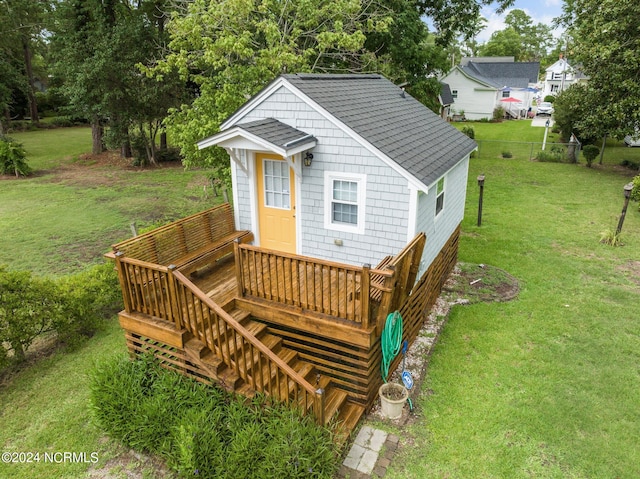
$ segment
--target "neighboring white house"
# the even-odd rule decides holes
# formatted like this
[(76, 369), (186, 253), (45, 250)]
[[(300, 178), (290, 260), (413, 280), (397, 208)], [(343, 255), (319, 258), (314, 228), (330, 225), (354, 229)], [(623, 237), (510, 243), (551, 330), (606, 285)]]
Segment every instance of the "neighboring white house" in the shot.
[(469, 156), (477, 144), (381, 75), (342, 75), (286, 74), (275, 79), (222, 124), (220, 132), (199, 142), (199, 149), (217, 145), (224, 147), (231, 157), (234, 208), (237, 228), (253, 230), (258, 246), (309, 256), (354, 264), (370, 263), (374, 266), (387, 255), (397, 254), (420, 230), (427, 234), (427, 242), (420, 267), (420, 277), (460, 225), (464, 212)]
[(545, 77), (542, 88), (541, 97), (543, 98), (549, 95), (556, 95), (570, 86), (581, 81), (585, 81), (586, 78), (579, 69), (572, 67), (565, 58), (561, 55), (558, 61), (557, 61), (546, 69)]
[(533, 101), (540, 68), (539, 62), (514, 62), (514, 57), (473, 57), (462, 59), (461, 64), (455, 67), (440, 80), (448, 84), (455, 102), (452, 108), (452, 113), (463, 114), (467, 119), (476, 120), (493, 117), (494, 108), (501, 106), (514, 117), (525, 116)]

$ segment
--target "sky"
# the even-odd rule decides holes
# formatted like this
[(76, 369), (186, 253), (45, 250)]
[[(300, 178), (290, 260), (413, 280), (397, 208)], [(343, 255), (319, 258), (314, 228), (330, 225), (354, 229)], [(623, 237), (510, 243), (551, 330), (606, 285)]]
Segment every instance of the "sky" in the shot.
[[(487, 27), (478, 35), (477, 40), (481, 43), (486, 42), (494, 31), (505, 29), (504, 20), (505, 14), (512, 9), (517, 9), (524, 10), (532, 19), (534, 23), (541, 23), (551, 26), (553, 19), (562, 13), (563, 0), (515, 0), (514, 5), (504, 14), (500, 15), (495, 12), (495, 6), (484, 7), (481, 13), (483, 17), (487, 19)], [(554, 36), (559, 37), (562, 32), (558, 30), (554, 30)]]

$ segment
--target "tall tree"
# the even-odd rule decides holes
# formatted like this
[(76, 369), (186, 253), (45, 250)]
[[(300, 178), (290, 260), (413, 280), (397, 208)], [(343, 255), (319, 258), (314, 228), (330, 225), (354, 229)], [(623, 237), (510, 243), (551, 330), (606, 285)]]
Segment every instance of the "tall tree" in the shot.
[(514, 56), (517, 61), (539, 61), (545, 58), (548, 50), (552, 43), (553, 39), (550, 27), (541, 23), (535, 24), (530, 16), (520, 9), (513, 9), (505, 17), (505, 29), (494, 32), (489, 40), (481, 49), (482, 54), (488, 56)]
[(604, 1), (600, 0), (566, 0), (564, 14), (560, 20), (567, 28), (573, 39), (572, 51), (575, 62), (589, 78), (585, 87), (579, 91), (579, 101), (583, 107), (583, 114), (576, 124), (579, 129), (592, 135), (601, 137), (608, 134), (619, 138), (632, 133), (640, 126), (640, 34), (640, 3), (635, 0)]
[(45, 28), (47, 14), (50, 10), (50, 0), (0, 0), (0, 73), (0, 106), (4, 112), (9, 106), (12, 95), (8, 92), (22, 91), (27, 98), (30, 116), (33, 122), (39, 122), (38, 108), (35, 94), (35, 77), (33, 63), (34, 52), (42, 43), (42, 33)]
[[(93, 134), (93, 153), (102, 152), (104, 139), (112, 146), (121, 146), (123, 155), (127, 154), (131, 129), (135, 129), (144, 143), (142, 148), (147, 150), (147, 158), (150, 162), (155, 163), (155, 136), (171, 102), (175, 84), (153, 82), (141, 74), (138, 64), (150, 63), (157, 57), (164, 43), (164, 25), (168, 16), (163, 7), (168, 1), (160, 0), (62, 0), (58, 9), (58, 22), (52, 42), (56, 71), (64, 80), (64, 90), (69, 98), (72, 111), (90, 118)], [(109, 128), (107, 137), (103, 139), (103, 127), (108, 124)]]
[(226, 159), (214, 150), (199, 152), (195, 146), (196, 141), (216, 131), (223, 120), (276, 76), (283, 72), (330, 72), (369, 71), (378, 65), (376, 56), (364, 48), (368, 34), (386, 32), (391, 22), (390, 15), (375, 8), (363, 9), (358, 0), (311, 0), (295, 2), (284, 2), (276, 0), (229, 0), (222, 2), (215, 0), (200, 0), (186, 4), (184, 13), (174, 17), (167, 27), (171, 34), (170, 53), (149, 73), (159, 78), (176, 71), (197, 90), (197, 95), (193, 103), (174, 110), (169, 120), (173, 140), (181, 146), (188, 165), (203, 164), (214, 166), (226, 163)]

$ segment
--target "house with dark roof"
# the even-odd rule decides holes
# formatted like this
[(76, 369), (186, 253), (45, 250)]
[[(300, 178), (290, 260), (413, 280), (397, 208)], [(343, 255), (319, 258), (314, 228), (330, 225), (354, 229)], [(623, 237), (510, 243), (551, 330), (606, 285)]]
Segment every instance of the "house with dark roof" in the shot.
[(494, 109), (499, 106), (503, 107), (508, 115), (515, 118), (525, 116), (533, 101), (539, 74), (540, 66), (539, 62), (515, 62), (513, 57), (480, 57), (476, 58), (465, 58), (440, 80), (449, 84), (455, 103), (455, 113), (462, 114), (468, 119), (476, 120), (486, 118), (492, 118)]
[[(402, 355), (388, 355), (389, 350), (416, 339), (456, 261), (465, 201), (469, 159), (477, 144), (383, 76), (290, 74), (277, 77), (222, 124), (219, 132), (199, 142), (200, 149), (219, 145), (229, 153), (233, 186), (233, 209), (225, 203), (116, 244), (108, 255), (115, 262), (126, 308), (119, 315), (131, 356), (152, 352), (162, 365), (193, 378), (252, 398), (259, 393), (291, 405), (333, 429), (336, 440), (344, 442), (365, 412), (383, 395), (382, 385), (399, 366)], [(382, 334), (392, 322), (400, 333), (389, 348)]]
[(353, 264), (374, 263), (400, 249), (421, 231), (428, 237), (419, 271), (424, 272), (457, 231), (463, 217), (469, 157), (477, 145), (385, 77), (370, 74), (350, 75), (286, 74), (275, 79), (222, 124), (220, 132), (199, 142), (199, 149), (217, 145), (227, 149), (231, 162), (236, 228), (254, 231), (256, 245), (275, 250)]

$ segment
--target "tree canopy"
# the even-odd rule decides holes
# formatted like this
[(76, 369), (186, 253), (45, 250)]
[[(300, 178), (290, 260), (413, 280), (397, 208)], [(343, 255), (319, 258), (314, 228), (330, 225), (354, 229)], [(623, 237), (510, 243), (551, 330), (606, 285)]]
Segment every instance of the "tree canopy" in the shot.
[(573, 39), (573, 43), (569, 49), (570, 56), (569, 61), (578, 66), (588, 78), (587, 83), (577, 93), (570, 93), (580, 105), (581, 115), (575, 122), (577, 128), (588, 136), (595, 137), (607, 134), (620, 138), (640, 127), (640, 44), (640, 3), (635, 0), (567, 0), (561, 21), (567, 28)]
[(550, 27), (541, 23), (535, 24), (530, 16), (520, 9), (513, 9), (505, 17), (506, 29), (494, 32), (489, 40), (480, 50), (481, 54), (485, 56), (514, 56), (516, 61), (539, 61), (545, 58), (553, 40)]
[[(439, 88), (436, 76), (447, 68), (447, 53), (441, 45), (459, 34), (470, 35), (477, 32), (479, 12), (482, 5), (497, 3), (500, 9), (508, 7), (514, 0), (453, 0), (302, 0), (294, 2), (275, 0), (196, 0), (183, 4), (166, 27), (171, 36), (168, 53), (148, 74), (161, 79), (170, 72), (177, 71), (183, 80), (193, 87), (196, 97), (194, 101), (173, 110), (167, 122), (172, 132), (171, 136), (181, 147), (188, 164), (226, 164), (227, 158), (218, 151), (196, 151), (196, 141), (217, 131), (220, 123), (248, 99), (279, 74), (286, 72), (380, 72), (397, 83), (408, 83), (407, 89), (414, 96), (434, 108)], [(423, 20), (424, 15), (430, 16), (438, 31), (436, 35), (430, 34)]]

